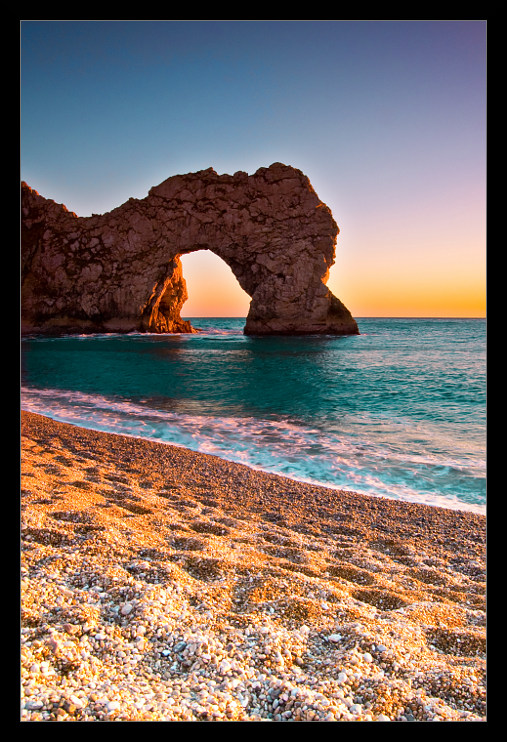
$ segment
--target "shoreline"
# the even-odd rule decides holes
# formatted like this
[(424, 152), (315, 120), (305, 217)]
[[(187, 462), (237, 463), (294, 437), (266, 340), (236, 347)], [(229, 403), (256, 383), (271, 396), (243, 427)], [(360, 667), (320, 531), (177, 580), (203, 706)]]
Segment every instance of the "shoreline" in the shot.
[(22, 679), (21, 720), (117, 721), (285, 721), (485, 720), (485, 516), (477, 513), (342, 491), (289, 479), (178, 446), (85, 429), (21, 411)]
[(238, 464), (254, 471), (273, 475), (299, 483), (326, 490), (333, 490), (340, 493), (347, 492), (354, 496), (371, 498), (372, 497), (396, 501), (411, 504), (419, 504), (434, 507), (474, 513), (486, 517), (487, 505), (460, 500), (456, 495), (451, 498), (441, 495), (426, 495), (425, 498), (418, 499), (418, 494), (414, 493), (410, 496), (406, 494), (402, 496), (378, 492), (371, 492), (345, 488), (334, 484), (279, 472), (275, 467), (265, 469), (261, 464), (248, 463), (225, 452), (219, 453), (206, 453), (183, 443), (162, 440), (148, 435), (141, 435), (112, 429), (108, 430), (86, 425), (86, 421), (78, 418), (74, 420), (58, 420), (49, 413), (31, 409), (29, 404), (20, 411), (27, 414), (38, 415), (58, 423), (101, 433), (126, 437), (194, 451), (198, 454), (209, 455), (220, 460)]

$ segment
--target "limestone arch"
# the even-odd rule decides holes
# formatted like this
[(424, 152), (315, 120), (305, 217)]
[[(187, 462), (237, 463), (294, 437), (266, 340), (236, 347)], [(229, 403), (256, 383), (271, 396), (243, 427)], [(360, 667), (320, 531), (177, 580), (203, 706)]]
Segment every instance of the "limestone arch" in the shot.
[(217, 255), (229, 266), (241, 287), (251, 298), (244, 330), (246, 334), (357, 334), (357, 324), (346, 307), (324, 285), (334, 258), (338, 228), (328, 207), (320, 201), (306, 176), (295, 168), (277, 163), (251, 174), (218, 175), (213, 169), (172, 177), (151, 189), (145, 199), (132, 199), (107, 214), (79, 217), (22, 184), (22, 330), (49, 333), (55, 330), (87, 332), (106, 331), (192, 332), (191, 324), (181, 319), (180, 312), (187, 295), (180, 256), (206, 248)]

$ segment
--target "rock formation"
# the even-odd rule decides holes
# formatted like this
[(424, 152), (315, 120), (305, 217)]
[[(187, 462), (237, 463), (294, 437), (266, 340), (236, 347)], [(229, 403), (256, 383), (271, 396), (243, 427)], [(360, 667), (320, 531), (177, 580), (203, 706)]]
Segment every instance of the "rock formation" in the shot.
[(221, 257), (230, 267), (241, 286), (252, 298), (244, 332), (248, 334), (358, 334), (357, 324), (348, 310), (324, 285), (334, 260), (338, 228), (328, 207), (320, 201), (306, 176), (295, 168), (277, 163), (251, 174), (218, 175), (213, 169), (171, 177), (149, 191), (145, 199), (131, 199), (106, 214), (80, 217), (22, 183), (21, 332), (53, 333), (62, 332), (193, 332), (190, 323), (179, 316), (187, 295), (179, 256), (206, 248)]

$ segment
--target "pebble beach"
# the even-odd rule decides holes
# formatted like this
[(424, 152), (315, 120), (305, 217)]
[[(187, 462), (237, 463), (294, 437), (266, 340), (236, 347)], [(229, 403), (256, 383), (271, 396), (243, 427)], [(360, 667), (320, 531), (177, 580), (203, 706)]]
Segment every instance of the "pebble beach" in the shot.
[(171, 445), (84, 429), (21, 411), (21, 621), (21, 721), (333, 722), (338, 721), (486, 721), (486, 522), (485, 515), (313, 486)]

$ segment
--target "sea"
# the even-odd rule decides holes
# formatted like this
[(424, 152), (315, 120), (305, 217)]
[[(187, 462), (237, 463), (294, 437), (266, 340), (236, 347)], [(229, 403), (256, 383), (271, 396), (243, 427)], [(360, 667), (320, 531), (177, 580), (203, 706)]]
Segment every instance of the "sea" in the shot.
[(197, 334), (97, 334), (89, 336), (26, 337), (21, 340), (21, 408), (69, 424), (177, 445), (301, 481), (370, 495), (482, 513), (486, 511), (486, 319), (358, 318), (359, 336), (244, 336), (244, 318), (190, 318)]

